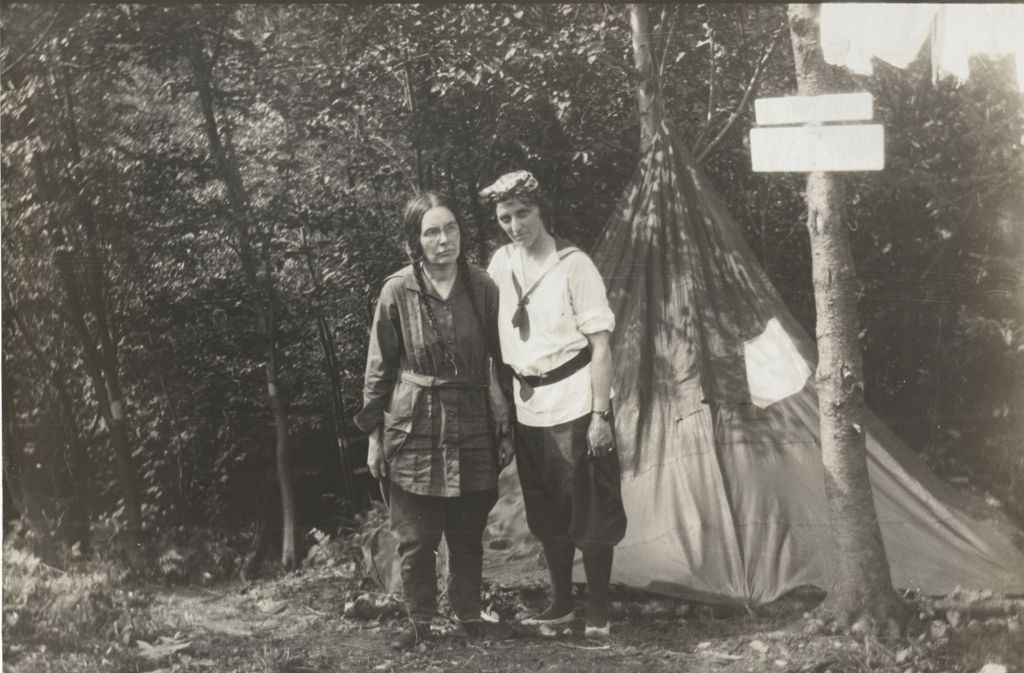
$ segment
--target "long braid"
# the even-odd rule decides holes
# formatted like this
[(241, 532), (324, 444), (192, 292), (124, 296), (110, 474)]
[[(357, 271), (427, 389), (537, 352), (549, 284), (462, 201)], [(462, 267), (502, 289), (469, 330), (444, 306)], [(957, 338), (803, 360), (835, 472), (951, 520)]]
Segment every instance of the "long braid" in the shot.
[[(421, 302), (428, 316), (428, 320), (438, 339), (438, 344), (454, 366), (454, 354), (443, 343), (431, 302), (427, 295), (425, 283), (423, 276), (422, 263), (421, 259), (414, 259), (412, 266), (415, 278), (421, 294)], [(490, 353), (490, 344), (483, 316), (469, 278), (470, 271), (466, 260), (460, 256), (457, 260), (459, 267), (459, 272), (468, 293), (472, 309), (478, 321), (484, 341), (486, 355)], [(488, 436), (492, 441), (495, 435), (494, 414), (490, 408), (491, 402), (488, 395), (488, 412), (487, 416)], [(485, 354), (484, 378), (488, 391), (490, 387), (489, 364)]]
[[(441, 333), (433, 309), (432, 304), (428, 297), (422, 270), (422, 261), (417, 259), (412, 263), (415, 279), (420, 290), (421, 302), (427, 314), (429, 322), (438, 340), (438, 345), (447, 353), (451, 353), (444, 344), (441, 338)], [(454, 363), (454, 354), (451, 354), (452, 360)]]

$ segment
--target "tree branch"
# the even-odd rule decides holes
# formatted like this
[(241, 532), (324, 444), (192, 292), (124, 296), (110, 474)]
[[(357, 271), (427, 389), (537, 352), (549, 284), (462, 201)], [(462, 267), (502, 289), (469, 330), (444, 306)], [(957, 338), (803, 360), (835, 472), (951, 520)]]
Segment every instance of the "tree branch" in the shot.
[(23, 60), (34, 52), (47, 37), (66, 6), (67, 5), (61, 4), (57, 8), (49, 23), (32, 45), (24, 52), (10, 63), (0, 72), (0, 76), (6, 75)]
[(39, 363), (48, 373), (51, 369), (44, 353), (35, 341), (31, 336), (21, 316), (9, 287), (4, 287), (3, 292), (6, 304), (5, 309), (9, 315), (13, 318), (14, 323), (20, 332), (26, 344)]
[(668, 51), (675, 28), (677, 24), (678, 6), (674, 6), (669, 29), (658, 65), (659, 77), (663, 77), (665, 65), (668, 55)]
[(707, 156), (720, 142), (736, 122), (756, 90), (765, 66), (774, 52), (782, 33), (781, 29), (775, 33), (770, 44), (762, 55), (739, 103), (722, 129), (696, 158), (696, 163), (700, 164)]

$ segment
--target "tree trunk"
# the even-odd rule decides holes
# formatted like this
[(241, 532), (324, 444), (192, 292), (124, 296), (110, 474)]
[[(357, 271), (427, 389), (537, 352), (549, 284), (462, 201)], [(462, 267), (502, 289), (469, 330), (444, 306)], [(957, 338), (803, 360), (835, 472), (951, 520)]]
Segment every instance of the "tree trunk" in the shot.
[[(278, 384), (276, 347), (271, 346), (265, 369), (268, 389), (268, 400), (274, 421), (276, 439), (275, 454), (277, 478), (281, 497), (282, 531), (282, 549), (281, 564), (286, 569), (292, 569), (296, 566), (295, 499), (290, 458), (287, 413)], [(275, 333), (276, 317), (272, 317), (269, 332)], [(271, 304), (271, 314), (275, 307)]]
[[(88, 190), (80, 168), (83, 164), (80, 145), (74, 94), (70, 77), (65, 70), (57, 69), (52, 72), (57, 97), (62, 103), (60, 118), (68, 155), (63, 158), (63, 176), (67, 184), (78, 226), (63, 222), (51, 222), (50, 226), (57, 249), (55, 260), (66, 295), (69, 317), (82, 348), (86, 371), (94, 387), (101, 414), (110, 432), (124, 504), (131, 563), (138, 561), (139, 545), (143, 539), (142, 492), (133, 457), (119, 375), (117, 348), (105, 297), (107, 281), (98, 245), (98, 229)], [(54, 204), (60, 202), (60, 192), (53, 183), (49, 169), (50, 161), (61, 163), (58, 157), (45, 159), (37, 154), (32, 165), (43, 202)], [(82, 259), (83, 274), (76, 273), (73, 258)], [(86, 312), (92, 313), (95, 336), (86, 323)], [(62, 226), (68, 231), (68, 237), (61, 232)], [(82, 297), (82, 289), (86, 294), (86, 302)], [(76, 240), (78, 249), (71, 249)]]
[(660, 83), (652, 54), (647, 8), (645, 4), (630, 4), (629, 9), (631, 32), (635, 67), (638, 80), (636, 93), (641, 124), (641, 151), (651, 142), (664, 116), (664, 111)]
[(314, 288), (314, 311), (319, 341), (331, 387), (332, 399), (332, 421), (342, 474), (342, 488), (353, 509), (357, 509), (362, 505), (361, 498), (355, 478), (355, 471), (343, 429), (346, 416), (343, 399), (343, 390), (340, 377), (335, 343), (322, 307), (319, 303), (322, 291), (321, 277), (318, 265), (303, 229), (302, 234), (303, 252), (310, 278)]
[[(59, 352), (53, 357), (54, 366), (31, 334), (10, 292), (4, 292), (5, 308), (41, 371), (49, 374), (51, 397), (60, 415), (60, 433), (66, 455), (68, 497), (64, 506), (66, 524), (62, 528), (69, 546), (78, 543), (80, 552), (85, 556), (91, 555), (91, 537), (88, 502), (83, 491), (85, 484), (85, 470), (88, 460), (85, 444), (80, 435), (74, 409), (74, 400), (67, 383), (71, 375)], [(13, 408), (8, 406), (9, 394), (4, 398), (4, 415), (14, 428), (15, 418)], [(5, 389), (10, 393), (9, 382), (9, 378), (5, 382)]]
[[(110, 432), (125, 510), (126, 529), (131, 547), (130, 553), (134, 562), (143, 536), (141, 511), (142, 497), (137, 471), (134, 464), (117, 374), (116, 354), (111, 352), (103, 353), (86, 324), (86, 309), (80, 294), (81, 281), (75, 271), (71, 251), (59, 247), (53, 258), (65, 293), (66, 312), (80, 344), (86, 372), (93, 386), (100, 412)], [(56, 203), (56, 191), (51, 183), (41, 157), (36, 156), (32, 164), (43, 202)], [(88, 286), (96, 283), (96, 273), (102, 274), (95, 259), (98, 254), (91, 244), (85, 256), (92, 268), (84, 285)], [(102, 301), (92, 305), (98, 328), (106, 330), (105, 305)], [(62, 238), (59, 224), (50, 224), (57, 239)], [(108, 334), (101, 342), (113, 349), (112, 340)], [(74, 192), (80, 191), (78, 184), (71, 186)]]
[(3, 394), (0, 398), (2, 409), (2, 436), (3, 476), (5, 488), (5, 497), (9, 497), (24, 522), (33, 531), (38, 533), (46, 546), (50, 539), (51, 527), (42, 502), (32, 488), (21, 464), (22, 440), (17, 433), (12, 380), (8, 372), (3, 371)]
[[(815, 379), (820, 411), (820, 431), (826, 490), (837, 551), (837, 579), (824, 606), (844, 627), (873, 630), (880, 627), (898, 632), (903, 620), (904, 607), (894, 592), (869, 480), (865, 440), (862, 357), (858, 340), (857, 280), (846, 227), (843, 221), (844, 184), (836, 173), (813, 172), (807, 180), (808, 228), (810, 238), (815, 302), (818, 363)], [(822, 57), (819, 35), (819, 6), (790, 4), (789, 21), (800, 95), (812, 96), (838, 92), (840, 75)]]
[(225, 186), (238, 242), (238, 251), (244, 276), (255, 291), (253, 306), (258, 329), (264, 340), (268, 403), (274, 420), (276, 441), (275, 454), (282, 509), (282, 566), (287, 569), (294, 568), (296, 560), (295, 519), (295, 501), (291, 474), (287, 411), (283, 402), (278, 378), (279, 364), (276, 347), (278, 334), (275, 307), (273, 270), (269, 258), (269, 237), (263, 237), (265, 263), (262, 278), (259, 269), (257, 248), (253, 240), (252, 216), (247, 193), (237, 160), (224, 141), (216, 119), (213, 87), (211, 73), (214, 62), (206, 57), (201, 34), (197, 26), (189, 37), (188, 54), (198, 92), (204, 130), (220, 178)]
[[(109, 392), (110, 383), (107, 378), (108, 372), (103, 365), (103, 358), (86, 325), (78, 281), (70, 254), (62, 250), (55, 255), (55, 260), (65, 292), (67, 311), (83, 350), (83, 359), (86, 371), (93, 385), (101, 413), (110, 433), (119, 480), (121, 484), (128, 532), (131, 544), (135, 546), (142, 541), (141, 495), (137, 473), (132, 456), (123, 404)], [(138, 549), (132, 549), (133, 555)]]

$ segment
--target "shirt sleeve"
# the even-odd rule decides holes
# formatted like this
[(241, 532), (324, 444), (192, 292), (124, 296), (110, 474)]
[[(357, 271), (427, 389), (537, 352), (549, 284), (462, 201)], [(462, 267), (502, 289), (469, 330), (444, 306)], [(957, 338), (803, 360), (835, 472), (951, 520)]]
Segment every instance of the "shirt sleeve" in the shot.
[(493, 254), (486, 270), (490, 277), (497, 282), (497, 276), (502, 266), (501, 258), (503, 254), (503, 248), (498, 248)]
[(384, 285), (377, 303), (371, 328), (366, 367), (364, 376), (363, 407), (353, 420), (362, 431), (370, 433), (382, 423), (384, 410), (397, 377), (402, 349), (401, 327), (396, 300), (396, 284), (388, 282)]
[(500, 359), (500, 345), (498, 331), (499, 293), (497, 286), (493, 279), (489, 275), (485, 277), (485, 305), (484, 309), (487, 332), (485, 336), (490, 355)]
[[(500, 328), (498, 324), (498, 317), (500, 305), (500, 290), (498, 286), (498, 277), (505, 267), (501, 258), (508, 256), (502, 252), (505, 248), (500, 248), (494, 254), (487, 269), (487, 273), (493, 282), (493, 290), (488, 289), (488, 305), (487, 310), (489, 324), (493, 326), (493, 334), (494, 344), (492, 354), (495, 358), (499, 384), (507, 399), (511, 400), (513, 396), (512, 369), (505, 363), (500, 346)], [(514, 403), (512, 409), (514, 414)], [(489, 293), (493, 292), (493, 296)]]
[(583, 334), (593, 334), (604, 331), (613, 332), (615, 325), (615, 317), (608, 303), (605, 285), (599, 272), (590, 257), (584, 253), (573, 253), (568, 260), (571, 264), (568, 275), (569, 294), (577, 329)]

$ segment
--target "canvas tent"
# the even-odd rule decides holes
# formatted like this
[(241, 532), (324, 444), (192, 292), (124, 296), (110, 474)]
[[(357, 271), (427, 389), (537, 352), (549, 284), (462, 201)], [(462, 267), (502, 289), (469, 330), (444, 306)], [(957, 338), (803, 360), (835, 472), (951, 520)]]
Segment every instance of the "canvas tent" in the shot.
[[(664, 594), (719, 603), (762, 604), (802, 584), (830, 588), (835, 563), (818, 437), (817, 399), (813, 385), (815, 346), (793, 318), (742, 238), (739, 227), (666, 122), (662, 124), (591, 254), (605, 279), (617, 324), (613, 339), (616, 434), (623, 467), (623, 495), (629, 522), (625, 540), (617, 547), (612, 582)], [(869, 412), (865, 428), (872, 487), (895, 586), (939, 595), (958, 587), (1024, 594), (1024, 557), (1019, 547), (1022, 533), (938, 480), (914, 454)], [(527, 530), (514, 468), (503, 472), (500, 497), (486, 534), (485, 576), (505, 584), (546, 578), (538, 547)], [(584, 581), (578, 558), (576, 581)]]

